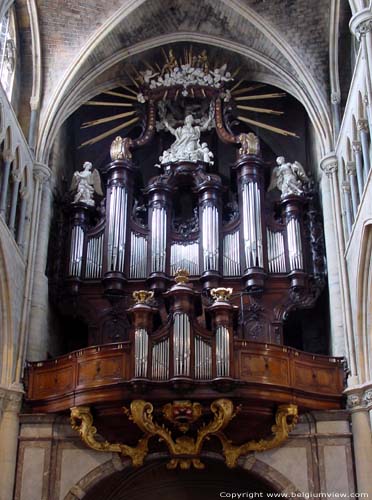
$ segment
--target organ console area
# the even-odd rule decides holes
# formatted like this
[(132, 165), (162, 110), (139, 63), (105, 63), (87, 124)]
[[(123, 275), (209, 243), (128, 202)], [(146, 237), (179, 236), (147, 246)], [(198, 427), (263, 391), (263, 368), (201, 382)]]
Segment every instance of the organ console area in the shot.
[[(80, 431), (84, 412), (76, 409), (89, 407), (102, 434), (112, 440), (131, 435), (135, 423), (143, 430), (134, 417), (124, 422), (121, 406), (145, 400), (158, 409), (173, 401), (173, 426), (178, 427), (174, 402), (199, 403), (206, 422), (214, 412), (213, 401), (227, 400), (240, 409), (232, 423), (229, 436), (239, 443), (269, 435), (274, 417), (284, 405), (293, 405), (300, 411), (341, 408), (344, 377), (343, 360), (331, 356), (302, 352), (284, 344), (283, 323), (291, 311), (314, 308), (325, 285), (325, 263), (321, 223), (315, 187), (296, 180), (297, 190), (291, 188), (293, 173), (277, 171), (283, 178), (274, 187), (281, 189), (281, 197), (268, 192), (268, 179), (272, 169), (262, 156), (259, 137), (251, 132), (234, 134), (228, 122), (228, 111), (234, 102), (225, 97), (234, 82), (180, 85), (180, 78), (172, 85), (153, 85), (143, 82), (141, 89), (142, 131), (139, 136), (116, 137), (111, 146), (111, 161), (100, 173), (104, 196), (84, 192), (85, 185), (80, 183), (82, 198), (66, 205), (64, 222), (59, 234), (64, 246), (58, 255), (58, 272), (50, 279), (52, 296), (62, 322), (66, 317), (66, 339), (73, 330), (68, 348), (54, 359), (27, 363), (27, 402), (32, 412), (65, 412), (74, 407), (74, 426)], [(203, 115), (196, 124), (186, 116), (191, 103), (201, 106), (207, 101), (215, 141), (235, 151), (235, 161), (230, 165), (231, 183), (218, 173), (216, 153), (209, 143), (202, 143)], [(136, 185), (141, 167), (136, 155), (145, 147), (150, 148), (163, 121), (177, 138), (160, 158), (159, 174), (148, 179), (140, 191)], [(165, 118), (164, 101), (184, 106), (184, 122), (170, 126)], [(184, 451), (180, 455), (197, 457), (199, 452)], [(184, 421), (192, 421), (190, 410)], [(182, 99), (181, 88), (188, 97)], [(170, 450), (170, 457), (179, 456)], [(149, 435), (161, 435), (153, 430)]]

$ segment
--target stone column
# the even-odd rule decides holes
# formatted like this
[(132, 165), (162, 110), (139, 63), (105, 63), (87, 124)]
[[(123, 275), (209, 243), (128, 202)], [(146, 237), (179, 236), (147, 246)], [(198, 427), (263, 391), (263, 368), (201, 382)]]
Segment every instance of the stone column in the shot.
[(360, 43), (366, 68), (365, 74), (365, 78), (368, 97), (368, 116), (372, 117), (372, 79), (371, 75), (372, 65), (372, 36), (371, 32), (372, 28), (372, 10), (368, 7), (361, 10), (352, 17), (349, 24), (350, 30)]
[(346, 232), (348, 237), (350, 236), (352, 228), (351, 206), (350, 201), (350, 194), (351, 190), (350, 185), (348, 181), (343, 181), (342, 186), (344, 201), (345, 210), (346, 222)]
[[(43, 186), (50, 176), (50, 168), (46, 165), (35, 162), (33, 169), (34, 186), (31, 214), (31, 227), (27, 257), (27, 264), (25, 281), (24, 300), (22, 312), (15, 382), (19, 384), (23, 373), (23, 366), (30, 338), (31, 342), (29, 359), (43, 357), (45, 346), (43, 346), (42, 334), (47, 332), (45, 326), (48, 297), (47, 280), (45, 274), (45, 268), (49, 233), (50, 211), (50, 189), (48, 184), (43, 191)], [(39, 224), (42, 218), (44, 224)]]
[(321, 169), (325, 172), (330, 182), (330, 191), (332, 206), (332, 210), (334, 226), (336, 230), (336, 234), (338, 253), (337, 251), (341, 298), (343, 317), (345, 344), (346, 350), (346, 354), (350, 371), (349, 384), (353, 384), (357, 382), (357, 369), (353, 334), (351, 310), (350, 293), (349, 282), (346, 263), (344, 255), (345, 247), (344, 235), (342, 225), (340, 193), (338, 178), (338, 160), (334, 153), (332, 153), (322, 158), (320, 165)]
[(361, 200), (363, 192), (364, 186), (363, 164), (362, 151), (360, 142), (356, 141), (354, 141), (352, 145), (353, 150), (355, 155), (356, 171), (357, 175), (357, 179), (359, 194), (359, 199)]
[(372, 497), (372, 483), (371, 479), (372, 463), (372, 440), (370, 419), (369, 414), (369, 410), (372, 405), (372, 392), (371, 387), (367, 388), (363, 387), (352, 388), (346, 391), (348, 398), (348, 407), (351, 413), (354, 451), (356, 475), (357, 481), (357, 492), (368, 493), (369, 497)]
[(4, 162), (3, 169), (3, 176), (0, 195), (0, 214), (5, 218), (7, 202), (8, 185), (10, 176), (11, 164), (14, 159), (10, 151), (8, 151), (3, 153), (3, 158)]
[(20, 203), (21, 203), (20, 207), (19, 226), (18, 224), (16, 239), (17, 243), (23, 253), (24, 242), (24, 238), (26, 217), (28, 198), (28, 192), (21, 187), (20, 194)]
[(358, 121), (357, 127), (360, 133), (362, 151), (363, 159), (363, 165), (364, 185), (367, 181), (370, 168), (369, 145), (369, 132), (368, 123), (366, 119), (362, 119)]
[(349, 179), (351, 190), (351, 196), (353, 212), (353, 220), (356, 218), (358, 207), (359, 202), (358, 191), (356, 175), (356, 170), (355, 163), (353, 162), (347, 162), (347, 172)]
[(341, 124), (341, 97), (340, 92), (332, 92), (331, 95), (332, 112), (334, 128), (335, 141), (336, 141), (338, 136)]
[(8, 225), (11, 232), (15, 235), (15, 227), (17, 207), (19, 195), (19, 190), (21, 181), (21, 177), (18, 171), (13, 171), (12, 174), (13, 182), (12, 186), (11, 201), (11, 208), (10, 212)]
[[(47, 260), (51, 217), (52, 196), (50, 184), (43, 176), (40, 198), (40, 207), (39, 224), (35, 252), (34, 271), (32, 293), (32, 298), (29, 321), (29, 332), (27, 350), (27, 358), (31, 361), (41, 359), (45, 359), (48, 346), (48, 280), (45, 273)], [(36, 174), (40, 177), (39, 173)]]
[(23, 393), (16, 391), (5, 389), (0, 389), (0, 477), (0, 500), (12, 500), (13, 494), (17, 456), (19, 420), (19, 414)]

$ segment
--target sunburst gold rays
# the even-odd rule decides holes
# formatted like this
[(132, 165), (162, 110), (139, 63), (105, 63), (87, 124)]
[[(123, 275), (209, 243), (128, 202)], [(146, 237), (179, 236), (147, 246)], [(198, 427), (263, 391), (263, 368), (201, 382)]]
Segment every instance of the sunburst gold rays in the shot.
[(284, 113), (283, 111), (279, 111), (267, 108), (254, 107), (252, 106), (236, 105), (237, 109), (240, 109), (246, 111), (250, 111), (258, 113), (268, 114), (277, 115), (283, 115)]
[(86, 122), (83, 123), (80, 128), (82, 129), (87, 128), (94, 126), (99, 125), (123, 118), (124, 118), (135, 115), (137, 112), (136, 110), (134, 111), (130, 111), (125, 113), (121, 113), (102, 118)]
[(112, 102), (104, 101), (89, 101), (84, 104), (84, 105), (95, 106), (108, 106), (127, 107), (133, 107), (133, 103)]
[(131, 95), (113, 91), (104, 91), (103, 94), (114, 96), (131, 100), (138, 102), (137, 97), (138, 96)]
[(257, 90), (258, 89), (266, 86), (266, 84), (255, 84), (257, 85), (252, 85), (248, 87), (246, 87), (239, 89), (235, 90), (231, 92), (233, 96), (239, 95), (245, 93), (245, 92), (249, 92), (253, 90)]
[(276, 92), (274, 93), (262, 94), (254, 95), (242, 96), (234, 98), (235, 101), (257, 100), (267, 99), (280, 98), (286, 96), (286, 93), (280, 92)]
[(138, 122), (140, 118), (136, 117), (132, 119), (115, 127), (84, 142), (79, 146), (79, 149), (85, 146), (92, 145), (119, 131), (134, 124)]
[(300, 137), (296, 134), (292, 132), (276, 127), (245, 117), (241, 116), (236, 117), (241, 121), (251, 125), (255, 125), (261, 128), (263, 128), (275, 133), (280, 134), (285, 136), (289, 136), (298, 138)]

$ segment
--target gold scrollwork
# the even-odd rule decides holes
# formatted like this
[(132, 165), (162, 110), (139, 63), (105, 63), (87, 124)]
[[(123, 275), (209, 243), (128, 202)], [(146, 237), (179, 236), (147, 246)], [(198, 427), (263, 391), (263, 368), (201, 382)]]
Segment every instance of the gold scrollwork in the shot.
[(214, 301), (219, 301), (228, 302), (233, 292), (233, 289), (231, 288), (217, 287), (219, 288), (215, 288), (211, 289), (210, 293)]
[[(200, 459), (204, 441), (211, 436), (217, 437), (221, 443), (227, 466), (231, 468), (235, 467), (240, 456), (255, 451), (264, 451), (278, 446), (287, 439), (289, 433), (297, 423), (298, 417), (297, 406), (291, 404), (279, 406), (275, 419), (276, 423), (272, 426), (273, 438), (250, 441), (241, 445), (234, 445), (226, 436), (223, 431), (235, 416), (236, 410), (231, 400), (222, 398), (209, 405), (214, 418), (207, 423), (202, 423), (196, 433), (196, 437), (184, 435), (173, 439), (171, 431), (164, 424), (160, 424), (154, 421), (153, 416), (154, 409), (152, 403), (141, 400), (132, 401), (129, 410), (124, 408), (125, 413), (142, 431), (144, 435), (139, 441), (136, 448), (119, 443), (111, 444), (106, 441), (97, 441), (95, 437), (97, 431), (93, 424), (93, 418), (88, 407), (75, 407), (71, 409), (71, 419), (72, 427), (78, 431), (83, 441), (90, 447), (99, 451), (117, 452), (131, 458), (133, 466), (141, 466), (148, 453), (148, 442), (150, 438), (156, 436), (167, 445), (171, 459), (167, 466), (170, 470), (175, 468), (188, 469), (192, 466), (201, 470), (204, 466)], [(170, 421), (174, 420), (173, 409), (179, 406), (192, 408), (192, 402), (173, 402), (173, 407), (168, 405), (163, 406), (163, 413)], [(196, 421), (202, 414), (200, 403), (194, 403), (192, 421)], [(188, 428), (182, 432), (188, 432)]]
[(136, 304), (146, 304), (154, 297), (154, 293), (153, 291), (141, 290), (137, 290), (132, 293), (132, 296)]

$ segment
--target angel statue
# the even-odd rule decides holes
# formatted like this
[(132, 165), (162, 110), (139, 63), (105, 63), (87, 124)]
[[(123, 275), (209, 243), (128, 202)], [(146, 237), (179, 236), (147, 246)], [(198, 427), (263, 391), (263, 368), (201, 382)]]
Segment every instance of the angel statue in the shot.
[(74, 199), (72, 203), (74, 204), (79, 203), (83, 203), (90, 206), (94, 206), (95, 205), (93, 197), (94, 192), (103, 197), (102, 187), (99, 173), (97, 169), (92, 170), (92, 163), (87, 161), (83, 165), (83, 171), (75, 171), (72, 181), (70, 191), (77, 191)]
[(201, 132), (207, 130), (213, 118), (213, 106), (211, 105), (208, 119), (200, 126), (193, 125), (194, 121), (193, 115), (189, 114), (185, 117), (184, 124), (176, 129), (171, 126), (164, 116), (163, 123), (165, 128), (177, 138), (168, 150), (164, 151), (162, 155), (159, 159), (161, 164), (164, 164), (179, 161), (189, 161), (193, 162), (200, 161), (207, 161), (212, 164), (213, 155), (209, 150), (206, 143), (201, 144), (200, 142)]
[(281, 192), (281, 199), (289, 195), (303, 195), (303, 184), (309, 181), (309, 179), (302, 165), (296, 161), (294, 163), (286, 162), (284, 157), (282, 156), (277, 158), (276, 162), (279, 165), (273, 170), (268, 191), (278, 188)]

